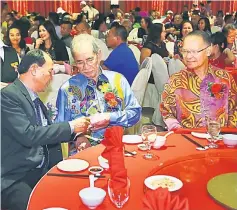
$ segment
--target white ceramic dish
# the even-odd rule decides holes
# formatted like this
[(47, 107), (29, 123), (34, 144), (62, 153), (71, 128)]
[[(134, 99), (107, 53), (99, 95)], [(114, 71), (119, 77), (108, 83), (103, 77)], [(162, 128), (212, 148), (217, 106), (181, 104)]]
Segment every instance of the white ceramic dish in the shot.
[(237, 135), (231, 134), (224, 134), (223, 137), (224, 144), (228, 145), (226, 146), (228, 147), (232, 147), (237, 146)]
[(97, 175), (95, 174), (99, 174), (103, 172), (103, 168), (99, 166), (93, 166), (91, 167), (87, 170), (91, 173)]
[(194, 136), (194, 137), (206, 139), (210, 138), (210, 135), (206, 133), (190, 132), (192, 133), (190, 134)]
[[(168, 188), (168, 189), (170, 192), (175, 191), (180, 189), (183, 185), (182, 181), (178, 179), (175, 177), (164, 175), (153, 175), (155, 176), (151, 176), (145, 179), (144, 184), (150, 189), (154, 190), (158, 188), (159, 187)], [(166, 185), (168, 184), (169, 186)]]
[(79, 193), (79, 195), (84, 205), (85, 205), (90, 209), (96, 209), (98, 205), (100, 205), (103, 201), (106, 195), (106, 193), (103, 189), (95, 187), (90, 187), (82, 189)]
[(124, 135), (122, 141), (123, 143), (130, 144), (137, 144), (142, 143), (142, 137), (138, 135)]
[(138, 144), (138, 148), (143, 151), (149, 150), (148, 149), (148, 147), (144, 144)]
[(57, 168), (62, 171), (69, 172), (77, 172), (87, 169), (89, 167), (89, 163), (87, 161), (79, 159), (67, 159), (62, 161), (57, 164)]
[(108, 169), (109, 168), (109, 164), (107, 159), (104, 158), (100, 155), (98, 158), (99, 165), (105, 169)]

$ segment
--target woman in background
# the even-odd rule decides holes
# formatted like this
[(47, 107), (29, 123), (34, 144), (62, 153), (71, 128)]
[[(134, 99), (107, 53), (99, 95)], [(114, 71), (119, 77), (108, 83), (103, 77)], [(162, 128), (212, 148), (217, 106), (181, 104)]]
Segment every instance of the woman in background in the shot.
[(182, 49), (183, 44), (183, 40), (187, 34), (188, 34), (193, 31), (193, 26), (191, 22), (192, 21), (183, 21), (180, 26), (180, 35), (179, 39), (175, 42), (174, 47), (174, 57), (177, 59), (182, 58), (182, 56), (180, 52), (181, 47)]
[(148, 17), (143, 17), (141, 20), (141, 28), (138, 29), (138, 38), (143, 38), (144, 35), (148, 35), (149, 29), (151, 27), (152, 23), (151, 19)]
[(24, 40), (22, 35), (21, 30), (16, 24), (14, 24), (8, 29), (7, 33), (6, 42), (7, 45), (12, 47), (16, 50), (17, 54), (21, 60), (24, 55), (29, 51), (29, 49), (26, 45), (25, 40)]
[(56, 34), (55, 28), (53, 24), (49, 21), (45, 21), (45, 22), (40, 24), (39, 26), (38, 33), (39, 38), (36, 41), (35, 47), (36, 49), (40, 49), (44, 51), (50, 55), (55, 64), (58, 64), (63, 65), (64, 63), (69, 61), (69, 58), (64, 42), (60, 40), (59, 39)]
[(212, 49), (211, 55), (209, 58), (209, 63), (214, 66), (223, 69), (225, 69), (225, 67), (233, 67), (233, 64), (231, 64), (235, 61), (235, 57), (234, 55), (228, 47), (227, 49), (227, 40), (225, 36), (222, 32), (216, 32), (214, 35), (213, 33), (211, 37)]
[(210, 37), (211, 35), (211, 33), (210, 22), (208, 18), (204, 17), (205, 18), (200, 18), (198, 22), (198, 30), (205, 31)]

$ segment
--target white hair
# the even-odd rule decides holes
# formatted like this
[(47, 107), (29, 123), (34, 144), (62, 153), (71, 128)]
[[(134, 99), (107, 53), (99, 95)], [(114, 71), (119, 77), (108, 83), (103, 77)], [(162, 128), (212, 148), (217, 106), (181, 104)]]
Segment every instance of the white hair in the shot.
[(72, 41), (71, 46), (71, 51), (73, 55), (75, 52), (78, 53), (82, 52), (83, 50), (84, 49), (92, 47), (93, 52), (96, 54), (100, 53), (99, 52), (99, 48), (94, 37), (92, 35), (86, 34), (82, 34), (75, 36)]

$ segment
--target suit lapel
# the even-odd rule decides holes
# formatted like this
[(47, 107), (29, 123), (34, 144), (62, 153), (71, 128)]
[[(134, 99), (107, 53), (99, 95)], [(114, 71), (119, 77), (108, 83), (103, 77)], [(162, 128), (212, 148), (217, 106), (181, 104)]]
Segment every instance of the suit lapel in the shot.
[(34, 104), (27, 90), (21, 81), (17, 78), (14, 82), (14, 83), (19, 89), (23, 94), (31, 105), (33, 109), (35, 109)]

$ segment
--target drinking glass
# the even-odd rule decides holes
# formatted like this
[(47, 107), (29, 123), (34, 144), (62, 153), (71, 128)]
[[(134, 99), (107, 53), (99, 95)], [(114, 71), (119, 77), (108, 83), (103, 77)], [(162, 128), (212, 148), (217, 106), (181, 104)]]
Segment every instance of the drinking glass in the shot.
[(157, 156), (156, 156), (150, 152), (151, 146), (155, 141), (157, 136), (157, 131), (155, 126), (153, 125), (144, 125), (142, 128), (142, 137), (143, 143), (147, 145), (148, 149), (148, 151), (144, 156), (143, 155), (144, 159), (151, 160), (156, 160), (157, 158)]
[(128, 201), (130, 192), (130, 181), (128, 177), (127, 180), (127, 185), (125, 187), (116, 189), (113, 186), (115, 181), (113, 179), (109, 179), (108, 182), (108, 192), (110, 199), (115, 205), (118, 208), (122, 208), (124, 204)]
[(218, 139), (221, 127), (221, 124), (219, 119), (215, 118), (208, 117), (207, 120), (207, 131), (209, 134), (211, 138), (207, 140), (210, 142), (208, 146), (210, 147), (208, 148), (218, 148), (218, 145), (214, 143), (218, 141)]

